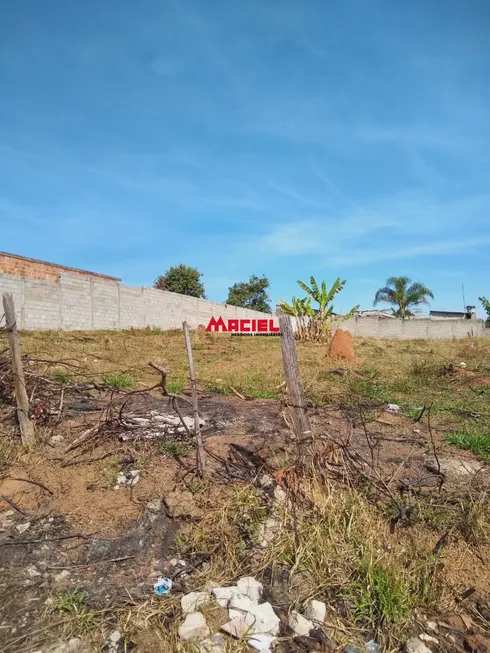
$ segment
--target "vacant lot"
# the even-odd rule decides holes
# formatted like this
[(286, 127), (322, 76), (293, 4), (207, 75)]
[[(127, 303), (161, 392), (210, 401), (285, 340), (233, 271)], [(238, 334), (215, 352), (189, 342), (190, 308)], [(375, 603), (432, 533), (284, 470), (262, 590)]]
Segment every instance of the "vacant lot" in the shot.
[[(77, 650), (100, 651), (116, 629), (122, 636), (113, 651), (193, 651), (176, 636), (182, 618), (179, 600), (184, 592), (232, 583), (245, 574), (259, 579), (282, 624), (275, 650), (290, 653), (360, 647), (373, 638), (386, 650), (398, 650), (411, 635), (427, 634), (429, 649), (487, 651), (490, 620), (489, 530), (490, 446), (490, 341), (441, 342), (355, 340), (356, 364), (328, 358), (324, 346), (297, 344), (314, 437), (312, 467), (301, 467), (289, 428), (279, 338), (242, 338), (196, 331), (192, 333), (208, 468), (205, 480), (196, 477), (193, 438), (185, 432), (158, 431), (161, 420), (175, 413), (157, 386), (160, 378), (148, 362), (168, 368), (167, 390), (185, 395), (188, 387), (186, 358), (182, 332), (141, 331), (96, 333), (22, 333), (22, 348), (39, 443), (30, 453), (19, 447), (8, 364), (0, 357), (0, 559), (3, 605), (0, 609), (1, 651), (43, 651), (69, 635), (80, 639)], [(311, 597), (326, 602), (325, 638), (295, 637), (287, 625), (290, 610), (302, 610)], [(227, 619), (226, 611), (211, 602), (202, 611), (215, 633)], [(153, 597), (152, 585), (160, 574), (174, 579), (174, 588), (168, 597)], [(139, 478), (134, 486), (119, 485), (116, 478), (133, 471)], [(248, 651), (246, 641), (228, 639), (226, 651)], [(184, 400), (178, 402), (183, 416), (192, 414)], [(277, 486), (286, 492), (286, 500), (278, 500)], [(387, 412), (387, 404), (397, 404), (396, 412)]]

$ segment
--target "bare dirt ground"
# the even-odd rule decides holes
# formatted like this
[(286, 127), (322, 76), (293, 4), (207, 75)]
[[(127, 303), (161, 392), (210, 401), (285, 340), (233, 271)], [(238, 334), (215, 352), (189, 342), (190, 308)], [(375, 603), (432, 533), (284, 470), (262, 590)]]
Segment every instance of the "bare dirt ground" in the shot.
[[(2, 474), (0, 494), (15, 503), (15, 508), (4, 500), (1, 505), (0, 564), (2, 571), (2, 605), (0, 609), (0, 635), (4, 651), (32, 651), (50, 642), (52, 621), (46, 621), (46, 599), (76, 587), (86, 591), (95, 612), (114, 610), (129, 603), (147, 600), (152, 596), (152, 584), (163, 570), (177, 578), (182, 569), (172, 567), (170, 561), (176, 557), (175, 537), (187, 522), (199, 519), (209, 506), (225, 499), (233, 485), (252, 482), (265, 471), (286, 469), (295, 449), (284, 416), (284, 408), (279, 401), (206, 396), (200, 400), (208, 462), (208, 486), (196, 489), (193, 456), (172, 456), (159, 450), (156, 441), (142, 439), (145, 430), (131, 442), (119, 441), (130, 432), (121, 425), (111, 425), (81, 455), (79, 450), (65, 453), (83, 429), (97, 422), (108, 399), (107, 393), (91, 393), (91, 413), (81, 410), (82, 404), (68, 397), (65, 418), (55, 431), (63, 441), (48, 441), (34, 452), (20, 455)], [(310, 415), (325, 469), (340, 483), (343, 472), (343, 457), (347, 452), (362, 459), (361, 469), (377, 483), (385, 484), (394, 497), (427, 491), (442, 500), (489, 488), (490, 470), (472, 454), (463, 453), (442, 442), (436, 426), (430, 435), (428, 425), (377, 410), (370, 413), (368, 422), (338, 409), (311, 408)], [(490, 596), (490, 577), (486, 564), (488, 549), (474, 550), (457, 539), (446, 546), (442, 575), (456, 597), (472, 586), (480, 600)], [(135, 397), (131, 410), (143, 415), (151, 410), (163, 414), (171, 413), (167, 400), (156, 396)], [(140, 470), (141, 480), (136, 486), (116, 488), (116, 473), (130, 469)], [(435, 547), (441, 534), (418, 525), (412, 535)], [(391, 526), (392, 538), (404, 538), (408, 526)], [(199, 569), (206, 560), (185, 561)], [(189, 581), (181, 580), (181, 590), (187, 590)]]

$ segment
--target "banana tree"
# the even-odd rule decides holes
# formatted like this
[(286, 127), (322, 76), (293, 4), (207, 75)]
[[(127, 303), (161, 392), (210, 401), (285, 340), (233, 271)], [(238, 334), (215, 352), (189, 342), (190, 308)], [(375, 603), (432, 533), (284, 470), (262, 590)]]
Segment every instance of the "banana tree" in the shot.
[[(310, 287), (301, 281), (297, 282), (307, 296), (301, 299), (293, 297), (291, 306), (280, 299), (280, 306), (284, 312), (297, 318), (297, 334), (300, 339), (318, 342), (330, 336), (331, 329), (333, 308), (332, 300), (344, 288), (346, 281), (337, 278), (328, 291), (324, 280), (319, 287), (313, 275), (310, 279)], [(359, 307), (359, 304), (351, 309), (348, 313), (339, 319), (343, 321), (352, 316)], [(312, 308), (312, 302), (318, 303), (318, 308)]]

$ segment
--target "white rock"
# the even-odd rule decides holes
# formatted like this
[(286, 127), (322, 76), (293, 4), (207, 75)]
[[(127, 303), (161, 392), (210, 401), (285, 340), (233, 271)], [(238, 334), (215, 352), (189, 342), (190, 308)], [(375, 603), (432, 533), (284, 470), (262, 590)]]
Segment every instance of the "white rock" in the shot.
[(279, 504), (285, 504), (287, 500), (287, 496), (283, 488), (278, 485), (277, 485), (274, 490), (274, 500)]
[(32, 565), (26, 569), (27, 573), (31, 578), (38, 577), (42, 575), (34, 565)]
[(257, 602), (252, 600), (247, 596), (239, 592), (235, 592), (229, 602), (229, 615), (230, 619), (241, 616), (243, 614), (249, 612), (251, 608), (257, 605)]
[(463, 369), (466, 369), (467, 368), (467, 364), (463, 361), (461, 363), (460, 361), (459, 367)]
[(258, 533), (258, 537), (261, 548), (266, 548), (274, 539), (276, 535), (280, 529), (280, 523), (275, 517), (271, 516), (265, 521), (259, 524)]
[(262, 653), (268, 653), (272, 650), (271, 647), (276, 638), (272, 636), (263, 634), (257, 634), (247, 638), (247, 644), (256, 649)]
[(48, 649), (48, 653), (77, 653), (83, 650), (83, 644), (81, 639), (77, 638), (71, 638), (68, 642), (64, 642), (55, 645)]
[(179, 638), (183, 641), (197, 641), (205, 639), (209, 637), (210, 631), (202, 614), (198, 612), (192, 612), (187, 615), (185, 620), (179, 628), (178, 630)]
[(55, 435), (50, 438), (50, 444), (55, 445), (60, 443), (64, 441), (64, 437), (61, 435)]
[(406, 643), (405, 647), (407, 653), (432, 653), (430, 649), (417, 637), (411, 637)]
[(254, 625), (254, 633), (270, 634), (274, 636), (278, 634), (280, 625), (280, 619), (275, 613), (270, 603), (266, 602), (251, 608), (248, 614), (253, 616), (255, 620)]
[(427, 621), (426, 625), (428, 629), (433, 630), (431, 631), (437, 632), (438, 628), (438, 626), (436, 622), (434, 621)]
[(249, 613), (238, 617), (237, 617), (228, 622), (221, 627), (221, 630), (229, 634), (234, 638), (239, 639), (243, 637), (247, 634), (253, 634), (255, 631), (254, 625), (255, 621), (255, 617)]
[(484, 466), (481, 462), (469, 459), (462, 460), (457, 458), (453, 458), (439, 457), (438, 462), (440, 467), (440, 471), (447, 476), (472, 476), (479, 472)]
[(2, 527), (6, 527), (11, 525), (11, 519), (14, 515), (16, 513), (12, 510), (8, 510), (1, 513), (0, 514), (0, 524)]
[(257, 482), (260, 488), (266, 489), (273, 486), (274, 484), (274, 480), (270, 475), (266, 474), (262, 474), (258, 479)]
[(198, 645), (198, 649), (199, 653), (225, 653), (226, 649), (226, 640), (219, 634), (217, 634), (212, 637), (204, 640)]
[(299, 613), (295, 611), (291, 611), (288, 622), (291, 629), (299, 636), (308, 636), (311, 629), (315, 628), (314, 627), (313, 623), (304, 617)]
[(326, 615), (326, 603), (316, 600), (311, 600), (308, 604), (304, 613), (306, 618), (314, 622), (320, 623), (324, 623)]
[(162, 419), (166, 424), (174, 426), (178, 426), (180, 423), (180, 418), (177, 416), (168, 415), (166, 416), (155, 416), (155, 419)]
[(397, 413), (401, 413), (401, 408), (399, 405), (395, 404), (388, 404), (384, 412), (396, 414)]
[(253, 577), (243, 577), (237, 582), (237, 586), (240, 593), (250, 598), (253, 602), (257, 603), (261, 600), (263, 589), (263, 585)]
[(25, 523), (17, 525), (16, 528), (20, 535), (21, 534), (25, 532), (30, 528), (31, 524), (30, 522), (25, 522)]
[(427, 643), (432, 643), (437, 644), (440, 642), (436, 638), (425, 633), (421, 633), (423, 634), (419, 634), (419, 638), (423, 641)]
[(110, 634), (108, 639), (112, 644), (116, 644), (121, 640), (122, 636), (122, 634), (117, 629)]
[(238, 586), (230, 586), (228, 587), (217, 587), (213, 588), (211, 593), (215, 598), (218, 603), (221, 607), (228, 607), (229, 603), (232, 598), (234, 594), (239, 592)]
[(59, 573), (54, 576), (54, 580), (57, 582), (61, 582), (65, 580), (70, 577), (71, 574), (67, 569), (63, 570)]
[(182, 611), (184, 615), (195, 612), (202, 605), (209, 602), (210, 598), (209, 594), (205, 592), (191, 592), (181, 597), (181, 603)]
[(158, 513), (161, 511), (162, 507), (162, 503), (161, 499), (156, 498), (148, 502), (147, 507), (148, 510), (153, 513)]

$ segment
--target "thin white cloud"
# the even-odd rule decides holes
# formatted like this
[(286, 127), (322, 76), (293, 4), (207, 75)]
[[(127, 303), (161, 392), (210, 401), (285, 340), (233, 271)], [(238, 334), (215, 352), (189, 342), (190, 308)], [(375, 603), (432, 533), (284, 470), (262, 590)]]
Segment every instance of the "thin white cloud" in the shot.
[(478, 248), (490, 244), (490, 236), (487, 237), (471, 238), (456, 240), (448, 240), (405, 247), (401, 241), (398, 248), (391, 245), (383, 249), (369, 248), (365, 249), (351, 250), (345, 255), (329, 257), (328, 262), (328, 266), (361, 265), (370, 265), (384, 261), (405, 259), (412, 259), (424, 256), (449, 255), (459, 253), (471, 249)]

